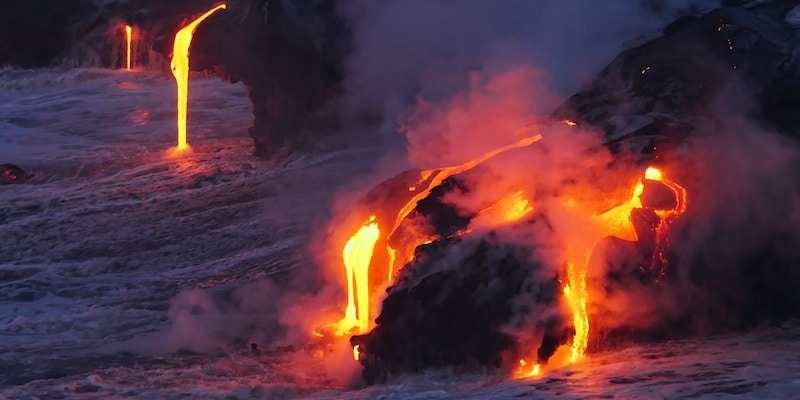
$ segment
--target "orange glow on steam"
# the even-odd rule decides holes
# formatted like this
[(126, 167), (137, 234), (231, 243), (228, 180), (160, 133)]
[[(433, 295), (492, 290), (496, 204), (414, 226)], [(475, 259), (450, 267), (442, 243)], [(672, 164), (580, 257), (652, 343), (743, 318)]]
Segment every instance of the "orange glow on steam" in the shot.
[(533, 377), (537, 376), (541, 374), (541, 368), (540, 364), (535, 364), (531, 367), (527, 367), (527, 362), (523, 359), (519, 359), (519, 367), (516, 374), (517, 377)]
[[(638, 241), (638, 236), (631, 220), (631, 213), (634, 209), (643, 207), (640, 197), (643, 193), (645, 185), (639, 181), (634, 187), (630, 200), (599, 215), (591, 217), (595, 230), (595, 235), (589, 240), (575, 240), (568, 249), (567, 272), (568, 283), (564, 288), (564, 293), (573, 315), (573, 323), (576, 331), (570, 351), (570, 362), (576, 362), (582, 358), (588, 345), (589, 329), (589, 322), (587, 308), (589, 294), (586, 287), (588, 268), (594, 247), (599, 240), (605, 237), (614, 237), (628, 241)], [(654, 167), (648, 167), (644, 174), (644, 180), (652, 180), (661, 182), (673, 191), (678, 202), (676, 208), (672, 210), (655, 210), (656, 215), (662, 220), (656, 228), (657, 241), (664, 240), (667, 233), (667, 224), (663, 223), (667, 217), (681, 215), (686, 209), (686, 194), (683, 187), (665, 178), (660, 170)], [(654, 256), (664, 258), (660, 253)]]
[(470, 224), (469, 226), (477, 229), (485, 227), (493, 228), (498, 226), (517, 221), (521, 219), (533, 211), (533, 207), (525, 196), (525, 192), (520, 190), (500, 200), (494, 204), (482, 210), (478, 214)]
[[(434, 187), (439, 185), (450, 176), (466, 171), (493, 157), (510, 150), (527, 146), (537, 142), (543, 138), (538, 134), (520, 140), (509, 145), (495, 149), (475, 159), (459, 165), (438, 170), (428, 170), (421, 172), (418, 184), (409, 189), (415, 192), (414, 196), (400, 209), (395, 219), (391, 230), (382, 236), (374, 215), (354, 234), (348, 240), (343, 250), (343, 258), (347, 280), (347, 289), (348, 297), (344, 318), (339, 322), (337, 334), (344, 334), (357, 327), (360, 334), (368, 330), (372, 321), (370, 317), (370, 307), (369, 268), (371, 264), (375, 245), (379, 238), (388, 238), (395, 232), (402, 222), (416, 206), (418, 201), (424, 199)], [(430, 237), (417, 237), (404, 244), (402, 250), (386, 245), (388, 262), (389, 282), (397, 270), (397, 264), (410, 262), (413, 258), (413, 250), (420, 245), (432, 242)], [(499, 218), (509, 221), (521, 218), (532, 210), (527, 199), (522, 198), (523, 192), (519, 192), (499, 202)], [(405, 257), (398, 257), (398, 249)]]
[[(639, 237), (631, 219), (632, 211), (643, 206), (641, 198), (645, 188), (645, 181), (659, 181), (674, 193), (677, 203), (673, 210), (652, 210), (662, 221), (656, 228), (656, 241), (668, 240), (669, 218), (682, 214), (686, 208), (686, 192), (683, 187), (665, 177), (662, 171), (654, 167), (648, 167), (631, 188), (629, 197), (620, 204), (601, 213), (593, 214), (573, 199), (566, 200), (564, 206), (584, 221), (580, 228), (565, 237), (566, 263), (566, 277), (563, 289), (564, 298), (571, 312), (575, 333), (571, 344), (555, 362), (575, 363), (583, 358), (588, 346), (590, 327), (588, 311), (591, 295), (587, 287), (588, 270), (594, 249), (602, 238), (613, 237), (628, 241), (638, 241)], [(344, 335), (357, 329), (358, 333), (367, 333), (373, 322), (370, 305), (370, 294), (375, 288), (369, 288), (369, 271), (378, 240), (388, 241), (421, 200), (425, 198), (448, 177), (467, 171), (497, 155), (512, 149), (528, 146), (541, 140), (542, 136), (537, 134), (491, 151), (460, 165), (420, 172), (420, 179), (407, 187), (412, 197), (387, 221), (381, 221), (385, 229), (381, 232), (376, 210), (347, 241), (341, 253), (347, 279), (347, 303), (344, 316), (338, 324), (337, 335)], [(461, 235), (480, 228), (492, 228), (520, 220), (533, 212), (532, 195), (521, 190), (512, 193), (480, 211)], [(413, 260), (415, 248), (438, 238), (418, 234), (400, 238), (401, 242), (377, 246), (386, 252), (384, 262), (388, 262), (388, 281), (391, 282), (399, 267)], [(521, 359), (515, 375), (519, 377), (539, 376), (547, 365), (531, 364)], [(654, 258), (653, 265), (663, 265), (667, 260), (659, 252)], [(353, 350), (353, 358), (359, 361), (361, 349), (356, 346)], [(573, 126), (573, 121), (562, 121)]]

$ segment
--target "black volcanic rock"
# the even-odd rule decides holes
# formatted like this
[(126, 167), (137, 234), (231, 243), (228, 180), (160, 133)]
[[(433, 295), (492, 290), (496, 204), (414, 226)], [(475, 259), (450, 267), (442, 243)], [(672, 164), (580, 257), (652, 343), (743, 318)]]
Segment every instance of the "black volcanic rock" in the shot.
[(47, 67), (59, 62), (67, 51), (71, 40), (75, 39), (73, 31), (79, 21), (92, 15), (97, 9), (90, 0), (25, 0), (3, 2), (0, 14), (0, 66), (14, 66), (26, 68)]
[[(645, 158), (685, 162), (683, 169), (690, 175), (698, 173), (694, 166), (699, 160), (688, 160), (674, 150), (688, 141), (699, 127), (725, 127), (728, 116), (720, 114), (714, 107), (737, 110), (748, 115), (732, 115), (737, 120), (743, 116), (752, 123), (753, 134), (761, 133), (766, 141), (779, 141), (786, 150), (797, 149), (800, 136), (800, 17), (800, 0), (726, 1), (726, 6), (708, 13), (679, 19), (664, 29), (662, 36), (622, 53), (603, 69), (586, 89), (573, 96), (553, 113), (557, 118), (568, 118), (604, 131), (611, 151), (629, 150)], [(673, 232), (670, 240), (692, 256), (679, 259), (674, 252), (666, 253), (668, 272), (658, 285), (646, 285), (652, 299), (670, 299), (665, 310), (658, 310), (664, 317), (644, 328), (638, 320), (621, 327), (598, 326), (592, 349), (603, 350), (603, 342), (617, 343), (633, 339), (661, 339), (691, 334), (727, 331), (800, 316), (800, 291), (800, 272), (798, 268), (800, 231), (786, 222), (797, 220), (789, 199), (800, 197), (800, 184), (795, 173), (799, 161), (795, 153), (779, 161), (786, 164), (767, 172), (751, 167), (751, 176), (740, 178), (741, 191), (735, 199), (711, 200), (697, 197), (717, 195), (705, 189), (712, 177), (692, 177), (685, 182), (690, 198), (684, 227)], [(610, 293), (641, 288), (640, 260), (617, 261), (600, 289)], [(671, 201), (656, 192), (665, 190), (652, 186), (653, 191), (642, 200), (656, 207), (668, 207)], [(703, 237), (686, 238), (689, 223), (706, 230)], [(725, 203), (736, 203), (741, 209), (724, 209)], [(646, 224), (653, 216), (634, 215)], [(701, 211), (697, 205), (705, 202), (714, 206)], [(712, 144), (715, 133), (704, 132)], [(749, 185), (747, 180), (759, 180), (761, 185)], [(781, 135), (778, 139), (771, 137), (772, 131)], [(733, 163), (754, 161), (731, 159)]]
[(344, 19), (338, 14), (334, 0), (310, 0), (302, 1), (280, 0), (248, 0), (231, 4), (228, 10), (199, 27), (193, 43), (192, 68), (212, 70), (232, 82), (242, 81), (247, 88), (253, 107), (254, 123), (249, 132), (254, 141), (256, 155), (267, 155), (314, 146), (320, 132), (335, 129), (335, 119), (320, 114), (323, 105), (339, 93), (349, 41), (349, 36)]
[(29, 179), (29, 175), (27, 175), (23, 169), (13, 164), (0, 164), (0, 185), (13, 184), (25, 183)]
[[(191, 44), (190, 70), (215, 73), (232, 83), (241, 81), (246, 87), (253, 107), (254, 123), (249, 130), (257, 155), (268, 156), (316, 146), (322, 132), (328, 133), (335, 130), (337, 122), (331, 111), (325, 113), (325, 105), (340, 92), (344, 71), (344, 61), (349, 52), (350, 36), (345, 19), (339, 15), (335, 0), (228, 0), (226, 9), (214, 14), (198, 26)], [(168, 72), (174, 37), (178, 30), (220, 1), (214, 0), (128, 0), (108, 3), (100, 10), (68, 25), (60, 22), (54, 25), (61, 29), (68, 26), (74, 31), (75, 40), (54, 50), (48, 60), (56, 56), (71, 65), (107, 68), (123, 68), (125, 64), (125, 24), (133, 25), (132, 60), (133, 67)], [(14, 47), (11, 54), (25, 55), (24, 49)], [(0, 46), (11, 35), (1, 35)], [(65, 4), (89, 0), (64, 0)], [(26, 65), (11, 59), (11, 65)], [(63, 40), (63, 32), (52, 40)], [(0, 65), (4, 59), (0, 50)], [(20, 0), (17, 4), (28, 4)]]
[[(558, 346), (571, 336), (564, 312), (558, 312), (560, 287), (556, 276), (549, 276), (534, 259), (529, 249), (503, 244), (490, 235), (483, 238), (464, 241), (454, 238), (419, 247), (416, 261), (404, 267), (384, 301), (374, 329), (365, 335), (351, 337), (351, 344), (359, 346), (361, 363), (364, 367), (363, 376), (368, 383), (384, 382), (390, 374), (418, 371), (429, 367), (462, 366), (508, 367), (513, 365), (530, 350), (539, 347), (541, 343), (523, 343), (511, 332), (524, 329), (546, 332), (538, 356), (545, 362)], [(522, 315), (527, 316), (523, 322), (515, 319)]]
[(756, 97), (753, 117), (781, 130), (789, 136), (800, 137), (800, 114), (796, 111), (800, 103), (800, 60), (796, 56), (800, 46), (800, 37), (797, 33), (797, 22), (787, 16), (800, 2), (796, 0), (768, 2), (745, 2), (748, 6), (727, 6), (702, 15), (681, 18), (665, 28), (662, 36), (637, 47), (624, 51), (597, 75), (588, 88), (573, 96), (553, 113), (559, 118), (567, 118), (598, 127), (606, 132), (609, 147), (613, 150), (627, 148), (641, 154), (665, 154), (678, 145), (710, 114), (709, 106), (726, 86), (740, 84), (746, 88), (739, 91), (743, 97)]

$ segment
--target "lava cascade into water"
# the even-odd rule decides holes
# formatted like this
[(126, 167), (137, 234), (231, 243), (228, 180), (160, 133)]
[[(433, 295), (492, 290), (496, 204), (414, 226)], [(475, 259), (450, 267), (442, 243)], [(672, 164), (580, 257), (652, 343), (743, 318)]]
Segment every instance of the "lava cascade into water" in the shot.
[(375, 216), (371, 216), (369, 220), (347, 242), (343, 250), (343, 260), (346, 270), (348, 294), (348, 301), (344, 317), (339, 323), (339, 333), (349, 332), (354, 328), (358, 328), (358, 333), (364, 333), (368, 329), (369, 323), (369, 268), (376, 243), (380, 235), (378, 224), (375, 220)]
[[(567, 282), (562, 290), (573, 318), (574, 334), (566, 363), (578, 362), (584, 355), (587, 348), (590, 331), (590, 324), (587, 308), (590, 298), (587, 286), (587, 279), (589, 264), (597, 242), (606, 237), (613, 237), (628, 241), (639, 241), (638, 235), (631, 219), (633, 209), (643, 208), (641, 197), (645, 188), (643, 180), (658, 181), (671, 190), (676, 200), (676, 205), (673, 209), (665, 210), (657, 209), (652, 211), (659, 217), (659, 222), (656, 226), (656, 250), (653, 255), (663, 262), (663, 249), (667, 238), (670, 219), (682, 214), (686, 208), (686, 191), (682, 186), (664, 177), (662, 171), (651, 166), (646, 169), (643, 179), (635, 184), (629, 200), (600, 214), (591, 215), (590, 226), (583, 233), (567, 239), (567, 259), (566, 264)], [(541, 371), (539, 363), (529, 367), (525, 360), (521, 358), (516, 377), (527, 377), (539, 375)], [(570, 208), (576, 207), (574, 200), (568, 200), (565, 205)]]
[[(376, 242), (381, 236), (375, 216), (371, 216), (346, 243), (343, 252), (343, 260), (347, 282), (347, 304), (344, 318), (339, 322), (337, 335), (345, 334), (355, 328), (361, 333), (368, 331), (372, 321), (370, 317), (370, 304), (369, 271)], [(542, 139), (541, 135), (537, 134), (522, 139), (509, 145), (498, 148), (460, 165), (434, 170), (428, 170), (420, 172), (420, 179), (415, 186), (409, 187), (409, 191), (414, 193), (411, 199), (402, 206), (395, 217), (391, 228), (382, 238), (390, 238), (403, 221), (416, 206), (417, 202), (428, 196), (431, 190), (439, 185), (450, 176), (464, 172), (498, 155), (510, 150), (531, 145)], [(398, 262), (407, 263), (413, 256), (413, 249), (431, 240), (426, 237), (413, 238), (400, 249), (386, 245), (386, 250), (388, 259), (389, 281), (397, 268)], [(512, 196), (503, 206), (498, 206), (504, 218), (520, 218), (530, 211), (527, 200), (521, 198), (522, 192)], [(397, 253), (403, 253), (401, 258)]]
[(188, 100), (189, 62), (189, 49), (195, 31), (200, 24), (214, 13), (222, 9), (226, 9), (226, 4), (222, 3), (217, 5), (178, 31), (175, 37), (171, 65), (172, 72), (176, 80), (178, 97), (177, 104), (178, 113), (177, 120), (178, 135), (177, 138), (177, 151), (183, 151), (188, 148), (187, 139), (186, 127)]
[[(614, 237), (628, 241), (639, 241), (638, 235), (631, 219), (631, 214), (634, 209), (643, 208), (641, 197), (645, 187), (643, 181), (639, 181), (635, 186), (628, 201), (603, 213), (592, 217), (592, 222), (595, 227), (595, 236), (588, 241), (584, 238), (582, 248), (576, 243), (571, 243), (568, 252), (567, 271), (569, 283), (564, 287), (564, 292), (573, 315), (573, 321), (575, 328), (575, 334), (570, 351), (570, 361), (575, 362), (582, 358), (587, 348), (589, 335), (589, 321), (587, 307), (589, 296), (587, 289), (587, 276), (589, 264), (594, 248), (599, 240), (606, 237)], [(682, 214), (685, 210), (686, 191), (683, 187), (663, 177), (663, 173), (657, 168), (650, 166), (645, 171), (643, 180), (651, 180), (661, 182), (673, 192), (677, 202), (676, 207), (670, 210), (655, 210), (655, 214), (659, 217), (660, 221), (656, 227), (657, 239), (657, 250), (653, 256), (663, 257), (660, 253), (660, 243), (666, 239), (668, 224), (664, 222), (669, 218)]]
[[(562, 290), (571, 313), (575, 331), (565, 363), (574, 363), (582, 358), (587, 348), (590, 330), (587, 307), (590, 300), (587, 284), (588, 268), (594, 249), (602, 238), (611, 237), (634, 242), (639, 238), (631, 218), (633, 210), (643, 208), (641, 197), (645, 189), (644, 180), (660, 182), (672, 191), (677, 201), (676, 207), (669, 210), (654, 210), (660, 221), (655, 228), (657, 248), (653, 261), (663, 261), (660, 244), (667, 239), (669, 220), (683, 213), (686, 207), (686, 194), (683, 187), (665, 178), (662, 172), (654, 167), (648, 167), (643, 176), (634, 186), (628, 200), (600, 214), (588, 215), (585, 229), (566, 239), (566, 269), (567, 279)], [(337, 335), (345, 335), (354, 329), (363, 334), (371, 328), (369, 273), (376, 245), (381, 238), (388, 241), (419, 202), (430, 194), (431, 190), (444, 182), (448, 177), (467, 171), (501, 153), (517, 148), (528, 146), (541, 140), (541, 135), (534, 135), (494, 150), (458, 166), (422, 171), (417, 182), (407, 188), (414, 195), (399, 208), (389, 229), (382, 233), (374, 214), (347, 241), (342, 253), (347, 281), (347, 304), (344, 318), (339, 322)], [(534, 210), (525, 192), (520, 190), (512, 193), (478, 212), (474, 217), (465, 233), (471, 232), (473, 228), (494, 227), (521, 219)], [(404, 239), (400, 245), (386, 245), (386, 258), (388, 262), (388, 283), (392, 280), (397, 267), (413, 260), (413, 252), (419, 246), (437, 239), (422, 235)], [(522, 358), (517, 376), (532, 376), (541, 374), (541, 364), (530, 365)], [(570, 199), (565, 206), (571, 208), (586, 209), (589, 207), (577, 207), (574, 201)], [(360, 352), (354, 348), (354, 358), (358, 360)]]
[(126, 36), (126, 67), (127, 71), (131, 71), (131, 50), (132, 32), (132, 28), (129, 24), (125, 26)]

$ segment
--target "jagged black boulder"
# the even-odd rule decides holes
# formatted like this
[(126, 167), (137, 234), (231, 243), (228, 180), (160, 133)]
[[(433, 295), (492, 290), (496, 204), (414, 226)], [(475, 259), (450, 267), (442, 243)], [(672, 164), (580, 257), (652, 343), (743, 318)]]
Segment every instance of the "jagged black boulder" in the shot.
[(46, 67), (54, 65), (61, 61), (78, 38), (74, 34), (74, 28), (83, 19), (91, 17), (96, 10), (96, 6), (89, 0), (26, 0), (22, 1), (4, 1), (0, 15), (0, 66), (11, 66), (27, 68)]
[[(555, 111), (557, 118), (570, 118), (596, 127), (606, 132), (609, 147), (613, 150), (630, 149), (640, 154), (667, 155), (688, 137), (698, 125), (713, 117), (711, 106), (715, 97), (728, 85), (743, 85), (737, 91), (740, 97), (734, 101), (752, 100), (751, 117), (780, 130), (788, 136), (800, 137), (800, 113), (796, 112), (800, 104), (800, 60), (796, 55), (800, 47), (800, 38), (797, 34), (800, 0), (763, 2), (727, 2), (731, 5), (700, 15), (683, 17), (664, 28), (662, 36), (637, 47), (625, 50), (597, 74), (590, 86), (573, 96)], [(734, 3), (747, 3), (744, 7)]]
[(23, 170), (19, 167), (13, 164), (0, 164), (0, 185), (13, 184), (25, 183), (29, 179), (29, 175)]
[(415, 261), (403, 269), (384, 301), (374, 329), (366, 335), (354, 336), (350, 343), (359, 346), (365, 381), (372, 383), (385, 381), (388, 375), (444, 366), (463, 366), (508, 367), (514, 365), (524, 352), (539, 347), (540, 343), (523, 343), (513, 331), (525, 329), (536, 330), (543, 345), (539, 355), (545, 362), (559, 344), (565, 342), (570, 336), (565, 312), (560, 312), (560, 286), (555, 275), (548, 275), (528, 248), (503, 244), (491, 234), (484, 238), (450, 239), (420, 247)]

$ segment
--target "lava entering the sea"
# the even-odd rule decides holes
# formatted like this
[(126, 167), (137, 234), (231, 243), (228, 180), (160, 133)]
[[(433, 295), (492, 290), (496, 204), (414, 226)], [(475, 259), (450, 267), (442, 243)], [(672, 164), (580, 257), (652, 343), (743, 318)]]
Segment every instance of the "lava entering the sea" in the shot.
[(132, 28), (129, 24), (125, 26), (126, 36), (126, 67), (127, 71), (131, 71), (131, 52), (132, 32)]
[(217, 5), (178, 31), (175, 37), (174, 42), (173, 53), (171, 61), (171, 69), (177, 84), (177, 92), (178, 96), (177, 105), (178, 114), (177, 115), (177, 152), (188, 150), (186, 122), (187, 118), (188, 96), (189, 66), (189, 49), (195, 31), (202, 22), (216, 12), (222, 9), (226, 9), (226, 4), (222, 3)]
[[(325, 324), (337, 336), (364, 335), (375, 327), (375, 317), (380, 310), (375, 301), (383, 298), (386, 288), (393, 284), (402, 268), (415, 260), (417, 250), (421, 246), (481, 232), (486, 233), (504, 226), (518, 224), (538, 218), (540, 197), (529, 187), (509, 186), (506, 192), (492, 192), (493, 201), (472, 213), (461, 228), (448, 232), (409, 228), (416, 225), (411, 219), (420, 217), (418, 208), (453, 177), (470, 171), (503, 153), (529, 146), (543, 139), (537, 134), (491, 151), (460, 165), (430, 170), (406, 172), (388, 181), (401, 189), (384, 189), (378, 203), (363, 206), (357, 213), (365, 216), (346, 242), (341, 252), (346, 281), (347, 300), (344, 315), (338, 324)], [(639, 173), (627, 196), (607, 196), (627, 199), (605, 211), (597, 212), (598, 204), (566, 197), (558, 207), (573, 215), (576, 223), (560, 235), (563, 248), (563, 279), (559, 279), (562, 302), (571, 315), (571, 335), (560, 340), (557, 334), (546, 333), (537, 356), (520, 358), (515, 376), (536, 376), (551, 368), (577, 362), (582, 359), (587, 350), (590, 334), (589, 306), (594, 302), (602, 302), (602, 295), (593, 295), (588, 285), (590, 263), (601, 239), (614, 238), (629, 242), (640, 241), (632, 216), (636, 209), (647, 209), (659, 219), (653, 228), (656, 240), (654, 253), (649, 266), (655, 276), (663, 277), (666, 266), (664, 255), (670, 222), (686, 210), (686, 191), (678, 184), (666, 178), (661, 170), (651, 166)], [(642, 197), (648, 182), (655, 182), (670, 190), (675, 200), (674, 205), (666, 209), (643, 204)], [(353, 340), (353, 359), (369, 363), (370, 349), (362, 342)], [(562, 122), (571, 127), (575, 123)], [(522, 354), (533, 352), (522, 349)]]

